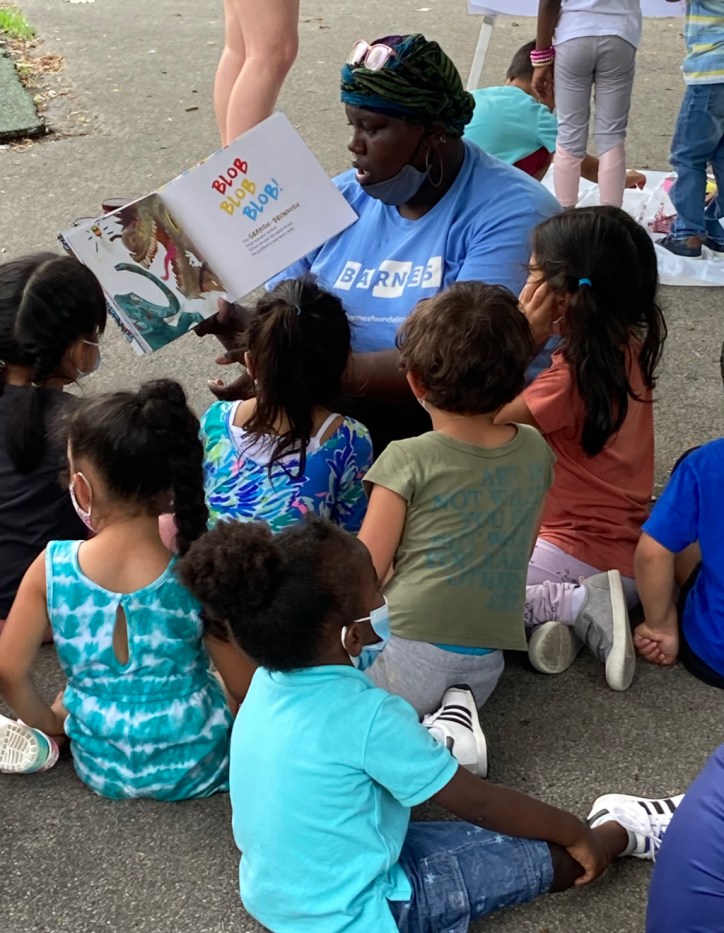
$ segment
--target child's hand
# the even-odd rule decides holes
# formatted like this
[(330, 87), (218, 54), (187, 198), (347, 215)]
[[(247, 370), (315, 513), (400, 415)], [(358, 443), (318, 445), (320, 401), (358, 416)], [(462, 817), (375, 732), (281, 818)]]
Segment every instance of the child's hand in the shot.
[(645, 621), (635, 628), (633, 640), (637, 654), (645, 661), (662, 666), (671, 666), (677, 662), (679, 647), (679, 637), (677, 613), (675, 608), (672, 604), (667, 614), (667, 618), (662, 621), (661, 627), (651, 625)]
[(647, 180), (646, 176), (642, 173), (632, 170), (626, 171), (625, 182), (625, 188), (630, 189), (636, 188), (641, 189), (645, 187)]
[(558, 300), (546, 282), (541, 279), (537, 273), (532, 273), (529, 277), (520, 295), (519, 300), (522, 309), (528, 320), (535, 340), (538, 345), (543, 345), (554, 332), (554, 327), (560, 317)]
[(597, 836), (583, 823), (580, 839), (566, 849), (569, 854), (584, 870), (584, 874), (575, 881), (575, 886), (583, 886), (594, 880), (604, 872), (610, 863), (611, 857), (609, 852)]
[(238, 377), (227, 384), (222, 379), (208, 380), (208, 386), (211, 392), (215, 395), (217, 399), (224, 401), (232, 401), (245, 400), (254, 397), (255, 391), (253, 381), (248, 372), (244, 371)]
[(553, 70), (552, 65), (534, 67), (532, 82), (532, 88), (537, 98), (542, 102), (548, 104), (549, 100), (553, 101)]
[(64, 690), (61, 690), (56, 697), (50, 707), (51, 710), (55, 716), (58, 723), (58, 728), (54, 732), (49, 734), (60, 744), (65, 740), (64, 729), (64, 724), (68, 714), (63, 702)]

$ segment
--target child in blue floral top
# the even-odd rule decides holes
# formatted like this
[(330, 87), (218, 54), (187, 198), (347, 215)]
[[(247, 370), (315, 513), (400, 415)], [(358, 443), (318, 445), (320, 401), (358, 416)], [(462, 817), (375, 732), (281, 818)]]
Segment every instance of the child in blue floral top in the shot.
[(266, 521), (275, 532), (313, 512), (351, 531), (358, 532), (367, 506), (361, 481), (372, 461), (372, 445), (366, 428), (354, 419), (335, 413), (335, 401), (340, 395), (340, 383), (350, 352), (350, 327), (340, 300), (308, 280), (287, 280), (260, 299), (249, 320), (245, 365), (254, 382), (255, 397), (241, 402), (215, 402), (201, 419), (204, 454), (205, 491), (212, 521), (228, 518)]

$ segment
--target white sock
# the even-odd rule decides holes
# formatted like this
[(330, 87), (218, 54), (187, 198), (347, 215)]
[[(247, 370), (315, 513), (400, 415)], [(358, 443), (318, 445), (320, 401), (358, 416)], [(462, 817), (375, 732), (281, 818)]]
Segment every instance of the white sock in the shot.
[(571, 594), (572, 617), (575, 622), (584, 604), (586, 597), (585, 587), (582, 585), (577, 585)]

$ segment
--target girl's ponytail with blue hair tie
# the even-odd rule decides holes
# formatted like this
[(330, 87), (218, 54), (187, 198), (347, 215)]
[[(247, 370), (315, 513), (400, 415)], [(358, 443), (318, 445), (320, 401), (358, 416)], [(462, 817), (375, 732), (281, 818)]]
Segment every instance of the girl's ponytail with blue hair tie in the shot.
[(578, 282), (578, 286), (581, 287), (585, 285), (591, 287), (592, 287), (592, 283), (590, 279), (586, 277), (582, 277), (584, 278), (580, 278)]

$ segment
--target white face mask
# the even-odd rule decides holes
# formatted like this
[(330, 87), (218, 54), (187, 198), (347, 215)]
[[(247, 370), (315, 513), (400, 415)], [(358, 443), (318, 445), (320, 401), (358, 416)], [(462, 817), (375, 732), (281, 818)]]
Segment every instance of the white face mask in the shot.
[[(79, 518), (91, 532), (95, 531), (92, 524), (91, 510), (92, 490), (88, 481), (82, 472), (76, 472), (71, 478), (69, 486), (69, 492), (72, 504)], [(74, 484), (76, 477), (81, 477), (88, 488), (89, 494), (89, 507), (87, 511), (80, 506), (76, 497), (74, 489)]]
[(100, 345), (98, 342), (82, 339), (81, 342), (86, 345), (94, 347), (98, 349), (98, 353), (96, 355), (95, 361), (92, 367), (88, 370), (77, 370), (77, 378), (81, 379), (90, 375), (98, 370), (101, 362)]
[[(388, 642), (391, 635), (388, 603), (385, 597), (383, 604), (370, 612), (369, 616), (353, 620), (359, 622), (369, 621), (374, 632), (381, 640), (364, 646), (358, 656), (349, 655), (352, 664), (361, 671), (367, 670), (373, 664)], [(344, 626), (341, 631), (341, 638), (342, 644), (346, 651), (345, 641), (348, 627)]]

